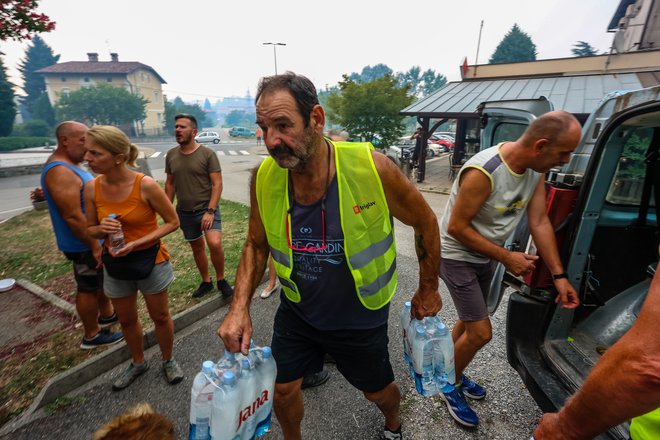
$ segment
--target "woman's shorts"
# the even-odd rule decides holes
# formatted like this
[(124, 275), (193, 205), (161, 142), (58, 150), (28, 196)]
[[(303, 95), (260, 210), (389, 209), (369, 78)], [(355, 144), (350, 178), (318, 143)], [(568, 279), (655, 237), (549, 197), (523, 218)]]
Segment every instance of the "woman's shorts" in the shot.
[(120, 298), (127, 297), (139, 290), (146, 295), (159, 293), (167, 289), (174, 279), (173, 270), (170, 261), (165, 261), (155, 265), (151, 273), (147, 278), (140, 280), (119, 280), (110, 276), (104, 267), (104, 279), (103, 284), (105, 295), (111, 298)]

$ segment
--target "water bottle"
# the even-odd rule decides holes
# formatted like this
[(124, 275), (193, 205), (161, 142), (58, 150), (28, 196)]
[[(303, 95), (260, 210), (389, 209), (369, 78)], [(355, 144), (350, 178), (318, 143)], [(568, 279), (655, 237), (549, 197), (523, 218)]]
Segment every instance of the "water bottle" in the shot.
[(231, 371), (235, 374), (236, 378), (240, 377), (240, 366), (239, 362), (236, 357), (236, 353), (225, 351), (223, 356), (216, 365), (216, 372), (218, 377), (222, 377), (225, 371)]
[(438, 321), (436, 325), (435, 338), (433, 350), (434, 379), (438, 390), (444, 392), (451, 392), (451, 385), (455, 384), (454, 347), (453, 341), (450, 333), (444, 323)]
[(204, 361), (202, 365), (202, 371), (197, 374), (194, 379), (191, 392), (191, 401), (188, 440), (210, 440), (210, 422), (213, 406), (213, 394), (216, 386), (211, 382), (214, 375), (214, 363), (211, 361)]
[(251, 440), (255, 437), (256, 423), (256, 414), (255, 399), (258, 399), (258, 389), (256, 369), (250, 362), (248, 358), (245, 357), (241, 359), (241, 377), (239, 381), (239, 391), (241, 398), (241, 407), (238, 420), (238, 429), (241, 433), (240, 440)]
[(439, 392), (435, 384), (434, 378), (433, 355), (433, 341), (427, 333), (425, 323), (418, 323), (415, 327), (415, 336), (413, 342), (413, 364), (415, 379), (416, 390), (422, 395), (426, 397), (433, 396)]
[[(125, 246), (125, 242), (123, 230), (120, 225), (120, 229), (114, 233), (108, 234), (109, 243), (111, 251), (115, 253)], [(117, 214), (109, 214), (108, 217), (112, 219), (117, 219)]]
[(256, 413), (257, 419), (257, 424), (255, 433), (257, 437), (261, 436), (268, 432), (271, 423), (272, 413), (272, 403), (277, 370), (274, 358), (272, 356), (272, 352), (270, 347), (266, 346), (261, 349), (261, 364), (259, 367), (259, 372), (258, 381), (260, 393), (260, 406)]
[(238, 380), (236, 374), (232, 371), (225, 371), (222, 376), (222, 384), (220, 388), (216, 388), (213, 395), (213, 407), (211, 421), (211, 439), (216, 440), (234, 440), (238, 432), (237, 424), (237, 420), (240, 410), (240, 392), (237, 383)]
[(411, 318), (411, 301), (405, 302), (400, 316), (402, 332), (404, 357), (409, 366), (411, 363), (410, 355), (411, 351), (411, 346), (408, 333), (408, 329), (410, 324)]

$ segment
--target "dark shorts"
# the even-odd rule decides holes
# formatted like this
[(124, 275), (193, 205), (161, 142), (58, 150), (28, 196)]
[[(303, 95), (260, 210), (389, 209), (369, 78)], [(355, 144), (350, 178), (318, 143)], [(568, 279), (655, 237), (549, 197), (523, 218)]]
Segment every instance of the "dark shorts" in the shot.
[(440, 277), (445, 283), (451, 295), (459, 317), (464, 322), (484, 320), (488, 318), (487, 302), (486, 301), (494, 272), (495, 264), (493, 261), (486, 263), (473, 263), (447, 259), (442, 259), (440, 270)]
[[(202, 237), (203, 233), (201, 229), (201, 223), (203, 215), (206, 213), (206, 209), (202, 209), (194, 211), (187, 211), (176, 209), (180, 222), (180, 227), (183, 232), (184, 237), (186, 241), (194, 241)], [(217, 207), (213, 223), (209, 229), (210, 230), (222, 231), (221, 222), (221, 217), (219, 209)]]
[(387, 324), (369, 330), (348, 330), (320, 331), (309, 325), (288, 308), (280, 306), (275, 317), (272, 344), (272, 350), (277, 367), (277, 383), (287, 383), (322, 370), (325, 352), (333, 357), (340, 373), (356, 388), (364, 392), (373, 393), (381, 390), (394, 381), (394, 375), (389, 358), (388, 347)]
[(102, 291), (103, 281), (103, 270), (96, 267), (98, 263), (90, 250), (86, 252), (63, 252), (68, 260), (72, 261), (74, 275), (77, 286), (78, 293), (95, 293)]

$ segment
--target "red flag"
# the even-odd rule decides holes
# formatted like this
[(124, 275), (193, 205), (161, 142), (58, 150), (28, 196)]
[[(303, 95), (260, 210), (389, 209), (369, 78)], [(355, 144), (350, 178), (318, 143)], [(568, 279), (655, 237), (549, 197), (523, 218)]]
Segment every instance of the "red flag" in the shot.
[(467, 57), (465, 57), (463, 62), (461, 71), (462, 75), (462, 78), (465, 77), (468, 71), (468, 64)]

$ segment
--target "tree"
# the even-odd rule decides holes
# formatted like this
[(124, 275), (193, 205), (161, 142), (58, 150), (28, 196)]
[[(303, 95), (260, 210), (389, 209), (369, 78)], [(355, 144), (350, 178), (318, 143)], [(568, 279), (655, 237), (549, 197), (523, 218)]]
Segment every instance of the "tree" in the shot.
[(85, 121), (91, 124), (118, 125), (126, 124), (145, 119), (146, 115), (146, 106), (149, 101), (145, 98), (131, 93), (126, 89), (105, 84), (101, 84), (95, 87), (86, 87), (70, 93), (61, 97), (56, 108), (60, 119), (65, 119)]
[(572, 54), (577, 57), (582, 57), (598, 55), (597, 50), (587, 42), (583, 41), (579, 41), (574, 44), (571, 50)]
[(9, 136), (12, 130), (16, 113), (16, 105), (14, 101), (15, 96), (12, 85), (7, 79), (6, 72), (2, 58), (0, 58), (0, 137)]
[(399, 86), (409, 85), (411, 94), (416, 97), (423, 97), (428, 96), (446, 84), (447, 80), (445, 76), (437, 73), (430, 68), (422, 73), (420, 66), (414, 66), (406, 72), (398, 73), (397, 78)]
[(32, 109), (32, 115), (33, 119), (43, 121), (51, 127), (55, 125), (56, 120), (55, 116), (55, 112), (51, 104), (47, 93), (44, 92), (33, 104)]
[(52, 22), (49, 17), (44, 14), (39, 14), (33, 11), (38, 8), (38, 0), (0, 0), (0, 41), (5, 41), (11, 39), (18, 41), (26, 39), (30, 39), (32, 34), (43, 32), (49, 32), (55, 29), (55, 22)]
[(393, 75), (393, 70), (386, 65), (381, 63), (374, 66), (365, 66), (362, 70), (361, 74), (351, 73), (350, 78), (353, 81), (357, 83), (363, 83), (370, 82), (383, 77), (386, 75)]
[(402, 134), (404, 130), (403, 117), (399, 115), (399, 111), (413, 102), (414, 98), (408, 94), (409, 86), (398, 87), (396, 78), (389, 74), (386, 75), (370, 82), (360, 83), (351, 80), (348, 75), (343, 75), (343, 80), (339, 82), (340, 93), (335, 93), (329, 96), (327, 100), (328, 109), (331, 119), (342, 126), (353, 135), (360, 135), (369, 141), (380, 138), (383, 146), (388, 146), (397, 140)]
[(241, 110), (234, 110), (226, 115), (224, 125), (229, 126), (243, 126), (248, 127), (252, 126), (256, 118), (256, 114), (253, 112), (248, 112)]
[(537, 53), (536, 48), (529, 35), (522, 31), (515, 23), (510, 31), (504, 37), (489, 60), (489, 64), (496, 64), (517, 62), (530, 61), (536, 60)]
[(42, 38), (37, 35), (33, 38), (31, 46), (30, 44), (25, 53), (25, 59), (20, 61), (18, 70), (21, 72), (24, 84), (23, 89), (27, 95), (22, 100), (31, 116), (33, 116), (35, 103), (40, 97), (46, 93), (46, 87), (44, 77), (36, 72), (37, 70), (56, 64), (61, 56), (53, 54), (53, 50), (46, 44)]
[(178, 95), (172, 102), (166, 101), (165, 104), (165, 127), (168, 134), (174, 134), (174, 127), (175, 123), (174, 118), (177, 114), (188, 114), (194, 116), (197, 121), (199, 129), (213, 125), (207, 121), (207, 116), (203, 109), (197, 104), (186, 104)]

